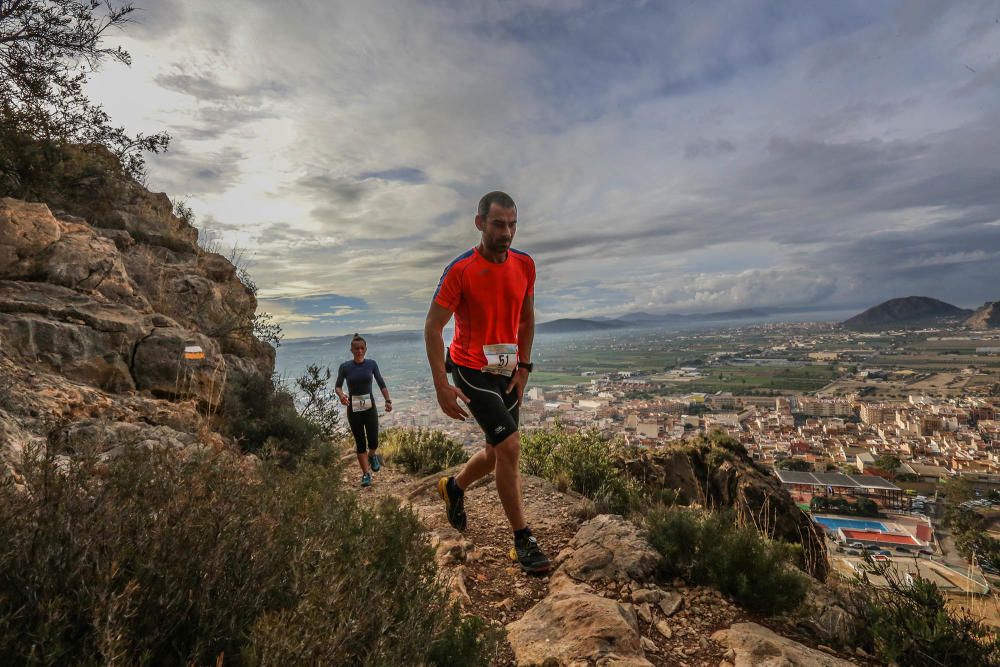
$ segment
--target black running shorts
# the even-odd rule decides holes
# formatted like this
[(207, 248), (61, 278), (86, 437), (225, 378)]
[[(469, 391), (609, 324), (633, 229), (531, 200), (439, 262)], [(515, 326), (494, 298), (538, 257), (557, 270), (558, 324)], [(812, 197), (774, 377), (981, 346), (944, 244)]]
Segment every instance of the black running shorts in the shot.
[(519, 411), (519, 397), (517, 391), (505, 393), (511, 378), (500, 375), (486, 373), (466, 367), (453, 365), (452, 370), (453, 383), (471, 400), (467, 407), (483, 431), (488, 443), (495, 446), (514, 433), (518, 431)]

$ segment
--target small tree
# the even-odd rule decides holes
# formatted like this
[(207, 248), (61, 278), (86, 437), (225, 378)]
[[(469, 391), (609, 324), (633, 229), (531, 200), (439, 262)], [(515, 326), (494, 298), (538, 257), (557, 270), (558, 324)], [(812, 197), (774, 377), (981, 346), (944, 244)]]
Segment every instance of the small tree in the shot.
[(875, 461), (875, 466), (881, 470), (885, 471), (889, 475), (891, 480), (895, 478), (895, 473), (901, 462), (899, 458), (891, 454), (882, 454)]
[(104, 148), (116, 158), (124, 175), (142, 181), (145, 171), (144, 153), (165, 150), (169, 142), (168, 134), (129, 135), (123, 127), (115, 127), (102, 107), (90, 101), (84, 91), (88, 76), (107, 60), (129, 65), (131, 56), (120, 47), (105, 47), (103, 40), (109, 30), (124, 27), (135, 9), (131, 3), (93, 0), (1, 0), (0, 6), (0, 191), (27, 197), (35, 196), (52, 188), (76, 188), (93, 190), (98, 176), (78, 167), (67, 168), (66, 163), (72, 159), (65, 149), (68, 144)]
[(787, 458), (781, 460), (776, 464), (777, 468), (784, 470), (803, 472), (810, 472), (814, 469), (811, 463), (802, 459)]
[(973, 498), (974, 492), (972, 485), (967, 479), (960, 477), (955, 477), (944, 480), (941, 484), (941, 490), (947, 499), (947, 503), (951, 506), (957, 506)]
[(323, 436), (329, 439), (339, 435), (342, 431), (342, 425), (340, 419), (340, 402), (334, 390), (330, 385), (331, 372), (328, 366), (322, 370), (318, 365), (310, 364), (303, 375), (295, 380), (295, 384), (304, 396), (304, 402), (299, 411), (300, 415), (314, 423), (319, 427)]

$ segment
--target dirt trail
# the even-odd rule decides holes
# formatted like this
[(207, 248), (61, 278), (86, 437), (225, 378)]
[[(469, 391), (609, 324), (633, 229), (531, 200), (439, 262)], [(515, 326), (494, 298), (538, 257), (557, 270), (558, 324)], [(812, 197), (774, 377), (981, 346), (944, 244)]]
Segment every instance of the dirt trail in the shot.
[[(449, 471), (423, 478), (416, 478), (389, 464), (374, 474), (373, 486), (358, 491), (361, 502), (374, 502), (388, 495), (400, 502), (408, 502), (432, 537), (432, 544), (437, 546), (438, 542), (464, 539), (472, 544), (454, 549), (456, 557), (439, 559), (445, 577), (454, 576), (448, 569), (460, 569), (469, 601), (463, 605), (464, 612), (480, 616), (499, 630), (508, 623), (520, 617), (548, 593), (548, 577), (526, 576), (508, 557), (512, 536), (498, 499), (492, 474), (467, 489), (465, 504), (468, 520), (467, 530), (460, 534), (449, 526), (436, 486), (438, 479)], [(578, 495), (561, 493), (545, 480), (527, 476), (522, 480), (526, 514), (539, 543), (553, 560), (578, 530), (581, 521), (572, 515), (572, 507), (581, 499)], [(513, 653), (504, 639), (494, 660), (495, 665), (514, 665)], [(345, 482), (356, 487), (360, 477), (359, 469), (348, 461), (344, 472)]]
[[(373, 486), (363, 489), (358, 486), (360, 475), (352, 454), (345, 459), (344, 482), (357, 489), (360, 501), (372, 504), (385, 497), (410, 506), (429, 533), (442, 577), (462, 602), (463, 612), (480, 616), (500, 632), (501, 641), (492, 662), (496, 667), (515, 665), (514, 654), (506, 638), (505, 625), (520, 618), (549, 593), (549, 577), (526, 576), (507, 557), (513, 538), (497, 497), (492, 474), (466, 490), (467, 531), (460, 534), (449, 526), (436, 488), (437, 480), (451, 470), (419, 479), (388, 463), (374, 477)], [(662, 588), (677, 594), (683, 601), (669, 617), (653, 604), (651, 617), (639, 621), (647, 659), (656, 666), (714, 667), (729, 657), (725, 648), (710, 640), (713, 632), (747, 620), (763, 624), (816, 648), (817, 642), (776, 619), (765, 619), (746, 612), (713, 589), (686, 585), (679, 580)], [(561, 493), (545, 479), (527, 476), (522, 479), (526, 516), (542, 547), (554, 562), (588, 517), (580, 517), (582, 497), (574, 493)], [(597, 588), (597, 594), (628, 604), (634, 602), (630, 588), (612, 585)], [(669, 637), (656, 627), (669, 627)]]

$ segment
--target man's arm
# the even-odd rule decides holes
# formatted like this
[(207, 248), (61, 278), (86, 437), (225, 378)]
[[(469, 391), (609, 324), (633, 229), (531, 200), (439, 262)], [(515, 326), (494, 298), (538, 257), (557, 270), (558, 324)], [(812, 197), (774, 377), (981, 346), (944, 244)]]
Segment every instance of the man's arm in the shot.
[[(527, 363), (531, 362), (531, 354), (534, 332), (534, 320), (533, 295), (527, 295), (524, 300), (522, 307), (518, 329), (518, 355), (519, 361)], [(511, 379), (506, 393), (511, 393), (516, 387), (519, 403), (523, 396), (524, 388), (527, 384), (529, 373), (526, 369), (518, 367)]]
[(458, 403), (458, 398), (468, 404), (469, 400), (460, 390), (449, 383), (445, 363), (445, 355), (443, 333), (443, 328), (451, 318), (452, 312), (437, 303), (432, 303), (426, 319), (424, 333), (426, 352), (431, 371), (439, 405), (445, 414), (455, 419), (464, 420), (469, 416)]

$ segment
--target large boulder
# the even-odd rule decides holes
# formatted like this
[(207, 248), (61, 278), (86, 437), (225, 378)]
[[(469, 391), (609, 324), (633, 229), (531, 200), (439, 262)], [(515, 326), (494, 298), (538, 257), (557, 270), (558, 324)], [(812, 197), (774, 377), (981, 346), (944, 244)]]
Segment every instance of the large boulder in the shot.
[(149, 319), (128, 306), (98, 301), (84, 293), (50, 284), (0, 280), (0, 333), (6, 353), (26, 364), (36, 364), (74, 380), (114, 392), (128, 391), (135, 388), (129, 367), (134, 345), (151, 330)]
[(736, 667), (852, 667), (855, 663), (838, 658), (783, 637), (766, 628), (755, 623), (738, 623), (725, 630), (721, 630), (713, 634), (712, 639), (734, 651), (735, 657), (730, 662)]
[(127, 274), (120, 254), (114, 242), (100, 235), (90, 226), (79, 222), (58, 220), (44, 204), (34, 204), (3, 197), (0, 201), (0, 278), (47, 282), (76, 290), (96, 293), (108, 300), (127, 304), (142, 309), (148, 309), (148, 304), (136, 295), (134, 285)]
[(598, 516), (583, 524), (564, 550), (557, 555), (556, 562), (561, 565), (559, 572), (579, 582), (622, 583), (647, 581), (651, 578), (661, 557), (646, 539), (643, 532), (633, 523), (619, 516), (606, 514)]
[[(132, 372), (137, 389), (151, 391), (156, 397), (177, 398), (193, 397), (206, 407), (214, 407), (221, 401), (226, 380), (226, 363), (215, 342), (206, 336), (175, 326), (160, 326), (154, 328), (136, 344), (132, 360)], [(203, 350), (204, 358), (191, 360), (185, 358), (185, 349), (189, 346), (197, 346)]]
[(507, 625), (507, 636), (519, 666), (613, 665), (623, 667), (652, 667), (652, 663), (645, 658), (635, 614), (632, 609), (616, 601), (594, 594), (586, 585), (576, 585), (564, 580), (561, 585), (554, 584), (552, 592), (516, 621)]

